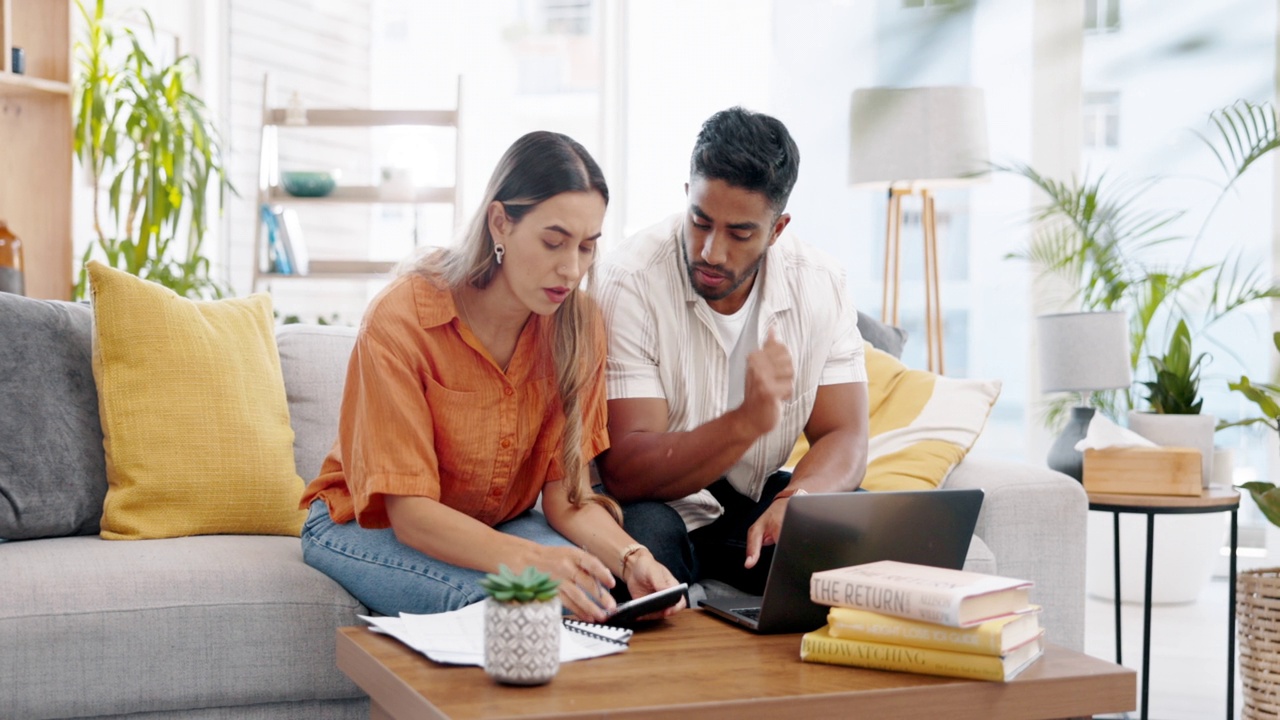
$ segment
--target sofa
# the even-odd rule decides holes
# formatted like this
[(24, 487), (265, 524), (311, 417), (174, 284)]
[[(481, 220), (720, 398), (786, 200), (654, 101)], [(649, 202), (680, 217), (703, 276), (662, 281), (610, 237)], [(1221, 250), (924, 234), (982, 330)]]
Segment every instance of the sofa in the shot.
[[(368, 698), (335, 667), (335, 628), (356, 623), (365, 609), (336, 583), (303, 563), (298, 538), (282, 536), (218, 535), (127, 541), (101, 540), (91, 522), (59, 536), (0, 542), (0, 718), (23, 720), (90, 717), (131, 718), (294, 718), (305, 720), (369, 717)], [(1034, 580), (1033, 600), (1043, 605), (1048, 640), (1079, 650), (1083, 644), (1086, 499), (1077, 482), (1041, 467), (969, 456), (950, 474), (947, 487), (982, 487), (987, 493), (968, 567)], [(276, 334), (294, 439), (294, 458), (299, 477), (314, 478), (335, 434), (340, 393), (355, 330), (348, 328), (286, 324)], [(89, 366), (88, 309), (83, 305), (43, 301), (42, 323), (62, 323), (42, 336), (58, 338), (58, 348), (38, 350), (49, 371), (83, 385)], [(36, 336), (0, 304), (0, 378), (9, 376), (22, 345)], [(48, 408), (6, 406), (6, 393), (16, 396), (0, 379), (0, 417), (14, 427)], [(87, 456), (102, 454), (101, 441), (66, 433), (48, 438), (47, 443), (81, 443)], [(17, 511), (14, 493), (0, 492), (0, 516)], [(0, 436), (0, 491), (5, 490), (6, 444), (15, 440)], [(45, 481), (51, 487), (76, 480), (52, 475)]]

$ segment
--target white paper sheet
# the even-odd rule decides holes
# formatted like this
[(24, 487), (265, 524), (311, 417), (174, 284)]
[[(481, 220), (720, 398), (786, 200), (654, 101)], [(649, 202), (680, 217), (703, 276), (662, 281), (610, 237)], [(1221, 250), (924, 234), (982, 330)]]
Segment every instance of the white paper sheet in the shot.
[[(361, 617), (378, 631), (395, 638), (434, 661), (446, 664), (484, 666), (484, 603), (477, 603), (456, 611), (425, 615), (403, 613), (397, 617)], [(613, 638), (616, 642), (590, 637), (561, 624), (560, 659), (561, 663), (618, 653), (626, 650), (632, 631), (620, 628), (584, 624), (583, 629)]]

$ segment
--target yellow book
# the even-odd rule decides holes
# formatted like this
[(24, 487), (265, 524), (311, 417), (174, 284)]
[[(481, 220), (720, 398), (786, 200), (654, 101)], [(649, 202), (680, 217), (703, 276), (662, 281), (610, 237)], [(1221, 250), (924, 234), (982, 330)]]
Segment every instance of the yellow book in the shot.
[(829, 632), (832, 637), (995, 656), (1000, 656), (1040, 635), (1039, 606), (1030, 606), (1027, 612), (1005, 616), (968, 628), (957, 628), (891, 616), (871, 611), (851, 608), (832, 608), (828, 615)]
[(801, 661), (875, 669), (991, 681), (1006, 681), (1012, 679), (1044, 652), (1039, 635), (1002, 657), (861, 641), (832, 637), (825, 625), (818, 630), (803, 634), (800, 655)]

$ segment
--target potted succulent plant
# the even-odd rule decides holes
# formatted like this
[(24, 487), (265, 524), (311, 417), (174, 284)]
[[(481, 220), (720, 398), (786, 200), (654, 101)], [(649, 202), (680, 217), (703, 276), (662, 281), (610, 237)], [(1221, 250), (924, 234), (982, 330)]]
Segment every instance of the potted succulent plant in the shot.
[(558, 671), (562, 613), (558, 590), (559, 582), (531, 566), (518, 575), (504, 565), (500, 565), (499, 574), (489, 574), (479, 583), (488, 595), (485, 608), (485, 672), (499, 682), (520, 685), (537, 685), (549, 682)]

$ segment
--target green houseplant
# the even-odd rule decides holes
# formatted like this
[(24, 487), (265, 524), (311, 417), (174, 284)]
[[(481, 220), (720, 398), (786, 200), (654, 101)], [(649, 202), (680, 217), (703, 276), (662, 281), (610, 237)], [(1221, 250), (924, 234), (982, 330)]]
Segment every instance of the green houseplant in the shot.
[[(211, 275), (210, 262), (202, 248), (211, 212), (221, 209), (227, 191), (232, 189), (226, 177), (219, 136), (205, 105), (190, 89), (199, 72), (194, 58), (186, 54), (169, 61), (161, 60), (132, 29), (105, 16), (103, 0), (96, 0), (91, 9), (76, 0), (85, 25), (85, 36), (75, 44), (75, 154), (97, 188), (107, 188), (93, 193), (94, 240), (85, 251), (75, 289), (76, 298), (84, 297), (87, 279), (82, 265), (95, 255), (111, 266), (164, 285), (183, 296), (196, 298), (221, 297), (226, 291)], [(154, 43), (155, 29), (148, 14), (149, 41)]]
[(497, 681), (508, 684), (535, 685), (549, 682), (558, 673), (561, 626), (561, 604), (558, 593), (559, 583), (547, 574), (531, 566), (517, 575), (505, 565), (500, 565), (499, 573), (486, 575), (479, 583), (488, 596), (485, 601), (485, 672)]
[[(1254, 383), (1246, 376), (1242, 375), (1237, 382), (1229, 383), (1230, 390), (1241, 394), (1250, 402), (1255, 405), (1261, 414), (1230, 422), (1219, 423), (1219, 429), (1228, 427), (1261, 424), (1280, 434), (1280, 385), (1272, 383)], [(1251, 481), (1240, 486), (1249, 491), (1252, 497), (1266, 518), (1275, 525), (1280, 526), (1280, 489), (1272, 483), (1264, 481)], [(1280, 352), (1280, 332), (1275, 332), (1272, 337), (1274, 347)]]
[[(1270, 709), (1280, 706), (1280, 684), (1273, 667), (1274, 659), (1280, 652), (1280, 639), (1273, 630), (1280, 619), (1280, 606), (1275, 602), (1280, 595), (1280, 569), (1275, 567), (1241, 571), (1237, 578), (1237, 615), (1244, 717), (1264, 717), (1271, 714)], [(1260, 415), (1220, 424), (1220, 427), (1261, 424), (1280, 434), (1280, 385), (1273, 383), (1254, 383), (1246, 376), (1241, 376), (1238, 382), (1229, 383), (1230, 389), (1241, 394), (1258, 408)], [(1264, 516), (1274, 525), (1280, 526), (1280, 489), (1268, 481), (1252, 481), (1240, 485), (1247, 490)], [(1273, 346), (1280, 352), (1280, 331), (1272, 334)]]
[[(1221, 166), (1225, 179), (1194, 236), (1182, 238), (1171, 231), (1184, 212), (1144, 207), (1144, 197), (1161, 179), (1127, 182), (1102, 175), (1093, 178), (1061, 180), (1045, 177), (1023, 163), (994, 167), (995, 171), (1022, 175), (1048, 198), (1033, 213), (1035, 228), (1027, 248), (1008, 257), (1029, 262), (1043, 276), (1056, 277), (1072, 290), (1081, 311), (1122, 310), (1129, 316), (1131, 365), (1135, 381), (1161, 383), (1156, 366), (1143, 367), (1141, 359), (1154, 357), (1152, 349), (1166, 346), (1177, 326), (1186, 320), (1189, 338), (1213, 343), (1232, 356), (1232, 349), (1215, 342), (1210, 331), (1219, 322), (1244, 306), (1280, 296), (1280, 286), (1266, 278), (1259, 264), (1248, 264), (1239, 252), (1220, 262), (1193, 265), (1194, 249), (1208, 233), (1215, 212), (1240, 178), (1280, 143), (1274, 106), (1240, 101), (1209, 114), (1209, 135), (1199, 135)], [(1133, 391), (1095, 393), (1091, 403), (1115, 418), (1136, 407)], [(1178, 268), (1153, 259), (1154, 250), (1175, 240), (1189, 243), (1188, 261)], [(1058, 425), (1072, 401), (1068, 397), (1049, 403), (1047, 415), (1049, 425)]]
[(1140, 383), (1148, 389), (1147, 402), (1152, 412), (1160, 414), (1181, 415), (1200, 414), (1203, 403), (1199, 390), (1200, 370), (1205, 353), (1193, 357), (1190, 332), (1184, 320), (1179, 320), (1164, 356), (1149, 356), (1153, 379)]

